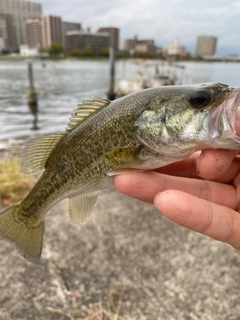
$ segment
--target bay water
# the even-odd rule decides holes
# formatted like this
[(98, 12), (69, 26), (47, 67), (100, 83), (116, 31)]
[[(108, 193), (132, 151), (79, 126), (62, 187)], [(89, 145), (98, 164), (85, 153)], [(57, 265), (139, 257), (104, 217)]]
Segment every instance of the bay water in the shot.
[[(38, 95), (38, 124), (39, 130), (33, 130), (33, 116), (30, 112), (27, 101), (27, 92), (29, 87), (28, 70), (28, 65), (29, 61), (25, 60), (14, 61), (8, 60), (0, 60), (0, 140), (23, 137), (39, 134), (47, 134), (65, 130), (69, 117), (72, 112), (83, 99), (90, 99), (94, 96), (107, 98), (107, 94), (109, 82), (110, 67), (108, 60), (78, 60), (46, 61), (36, 60), (32, 61), (33, 69), (34, 85)], [(240, 63), (236, 63), (216, 62), (212, 63), (202, 62), (181, 62), (180, 64), (185, 67), (184, 72), (186, 79), (192, 83), (213, 82), (218, 82), (225, 83), (231, 86), (240, 86)], [(123, 66), (122, 60), (116, 63), (116, 82), (122, 77), (133, 77), (136, 73), (138, 66), (137, 64), (131, 63)]]

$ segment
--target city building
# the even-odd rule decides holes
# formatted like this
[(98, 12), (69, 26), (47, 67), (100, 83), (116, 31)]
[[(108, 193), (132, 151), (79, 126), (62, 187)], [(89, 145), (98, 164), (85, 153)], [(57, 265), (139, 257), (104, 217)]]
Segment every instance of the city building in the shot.
[(70, 22), (63, 21), (62, 23), (63, 33), (63, 46), (65, 49), (65, 37), (68, 32), (74, 31), (78, 31), (82, 30), (81, 24), (80, 23)]
[(9, 14), (0, 13), (0, 52), (5, 52), (10, 51), (15, 49), (16, 44), (16, 40), (14, 36), (13, 23), (13, 16)]
[(186, 56), (187, 54), (187, 52), (184, 46), (182, 46), (178, 40), (174, 40), (171, 44), (167, 44), (163, 46), (163, 54), (169, 56), (167, 55), (172, 56), (170, 55), (175, 56), (177, 55), (182, 56)]
[(35, 19), (30, 19), (25, 22), (25, 44), (32, 47), (41, 47), (43, 46), (42, 35), (42, 26), (41, 19), (37, 19), (39, 18)]
[(93, 53), (99, 53), (104, 49), (109, 48), (110, 41), (110, 37), (109, 33), (98, 32), (96, 33), (92, 33), (89, 31), (84, 31), (81, 30), (77, 31), (71, 31), (66, 34), (65, 39), (65, 48), (66, 52), (70, 53), (75, 50), (85, 50), (87, 46), (91, 45)]
[(137, 36), (137, 35), (132, 39), (126, 39), (124, 43), (124, 50), (128, 51), (132, 54), (133, 54), (139, 50), (141, 50), (138, 52), (142, 52), (143, 48), (145, 51), (143, 52), (148, 52), (148, 50), (150, 50), (152, 51), (155, 46), (155, 50), (156, 50), (155, 43), (154, 45), (154, 40), (149, 39), (147, 40), (139, 40)]
[(150, 53), (154, 54), (156, 53), (156, 49), (157, 49), (155, 45), (151, 45), (144, 43), (138, 43), (140, 44), (136, 44), (135, 48), (135, 52), (138, 53)]
[(195, 53), (198, 56), (213, 55), (216, 53), (217, 39), (217, 38), (213, 36), (203, 35), (197, 37), (197, 41)]
[[(81, 23), (67, 22), (62, 21), (62, 28), (61, 30), (59, 17), (47, 16), (42, 16), (41, 19), (30, 19), (25, 22), (25, 32), (26, 44), (32, 47), (38, 47), (47, 49), (52, 43), (61, 43), (65, 48), (65, 36), (67, 32), (78, 30), (81, 30)], [(48, 42), (44, 41), (43, 37), (48, 38)], [(62, 38), (60, 42), (60, 37)], [(59, 33), (60, 30), (60, 35)]]
[(111, 27), (100, 27), (97, 32), (100, 33), (108, 33), (110, 36), (110, 46), (117, 50), (119, 50), (119, 41), (120, 35), (119, 37), (120, 31), (119, 33), (119, 28)]
[(63, 34), (67, 34), (66, 33), (71, 31), (82, 30), (81, 24), (80, 23), (72, 22), (68, 22), (64, 21), (62, 22), (63, 28)]
[[(34, 18), (39, 18), (42, 14), (42, 5), (39, 3), (29, 1), (21, 0), (0, 0), (0, 8), (1, 18), (0, 16), (1, 31), (5, 30), (4, 35), (1, 35), (1, 43), (5, 45), (5, 50), (18, 50), (20, 45), (25, 43), (25, 37), (24, 22), (29, 19)], [(4, 17), (1, 15), (7, 15), (11, 15), (11, 19), (6, 20), (6, 16)], [(12, 26), (9, 25), (12, 24)]]
[(41, 17), (42, 31), (42, 44), (43, 48), (47, 49), (54, 43), (62, 44), (63, 46), (63, 27), (61, 17), (57, 16), (49, 15), (44, 15)]

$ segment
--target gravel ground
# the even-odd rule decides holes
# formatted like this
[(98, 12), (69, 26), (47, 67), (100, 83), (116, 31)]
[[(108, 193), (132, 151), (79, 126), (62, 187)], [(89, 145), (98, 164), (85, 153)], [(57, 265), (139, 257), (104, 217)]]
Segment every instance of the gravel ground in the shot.
[(42, 260), (40, 264), (33, 264), (21, 257), (12, 245), (0, 239), (0, 319), (9, 320), (84, 319), (90, 310), (110, 308), (109, 301), (113, 301), (117, 291), (123, 290), (119, 304), (122, 318), (116, 316), (114, 320), (127, 319), (165, 320), (172, 319), (235, 320), (240, 319), (240, 253), (228, 246), (185, 229), (164, 218), (153, 206), (124, 196), (112, 189), (102, 193), (94, 214), (88, 223), (81, 226), (74, 226), (69, 223), (68, 214), (68, 204), (66, 200), (55, 206), (47, 216)]

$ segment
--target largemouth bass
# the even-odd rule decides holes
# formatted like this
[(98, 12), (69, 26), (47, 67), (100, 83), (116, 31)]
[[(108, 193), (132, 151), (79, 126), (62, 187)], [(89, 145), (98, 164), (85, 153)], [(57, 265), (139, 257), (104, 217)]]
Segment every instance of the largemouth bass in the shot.
[(69, 207), (70, 221), (74, 224), (79, 224), (87, 220), (94, 208), (100, 190), (111, 185), (112, 175), (117, 174), (129, 169), (146, 170), (163, 166), (184, 159), (197, 150), (208, 148), (240, 149), (240, 140), (235, 131), (234, 125), (238, 107), (240, 103), (240, 88), (232, 88), (219, 82), (189, 86), (172, 86), (147, 89), (113, 101), (97, 98), (86, 100), (75, 110), (65, 132), (46, 136), (27, 144), (24, 150), (21, 161), (21, 168), (24, 173), (30, 175), (44, 171), (37, 183), (23, 201), (7, 209), (0, 214), (0, 236), (14, 242), (22, 255), (31, 261), (37, 261), (41, 255), (44, 227), (44, 218), (50, 208), (64, 198), (69, 198)]

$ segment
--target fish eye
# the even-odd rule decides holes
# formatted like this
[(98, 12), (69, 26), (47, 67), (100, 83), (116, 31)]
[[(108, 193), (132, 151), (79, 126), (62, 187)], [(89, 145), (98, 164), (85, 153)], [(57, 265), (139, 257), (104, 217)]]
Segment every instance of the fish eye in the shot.
[(201, 90), (203, 91), (200, 91), (194, 92), (190, 99), (190, 103), (196, 108), (202, 108), (209, 104), (209, 103), (211, 100), (211, 96), (209, 92), (205, 91)]

